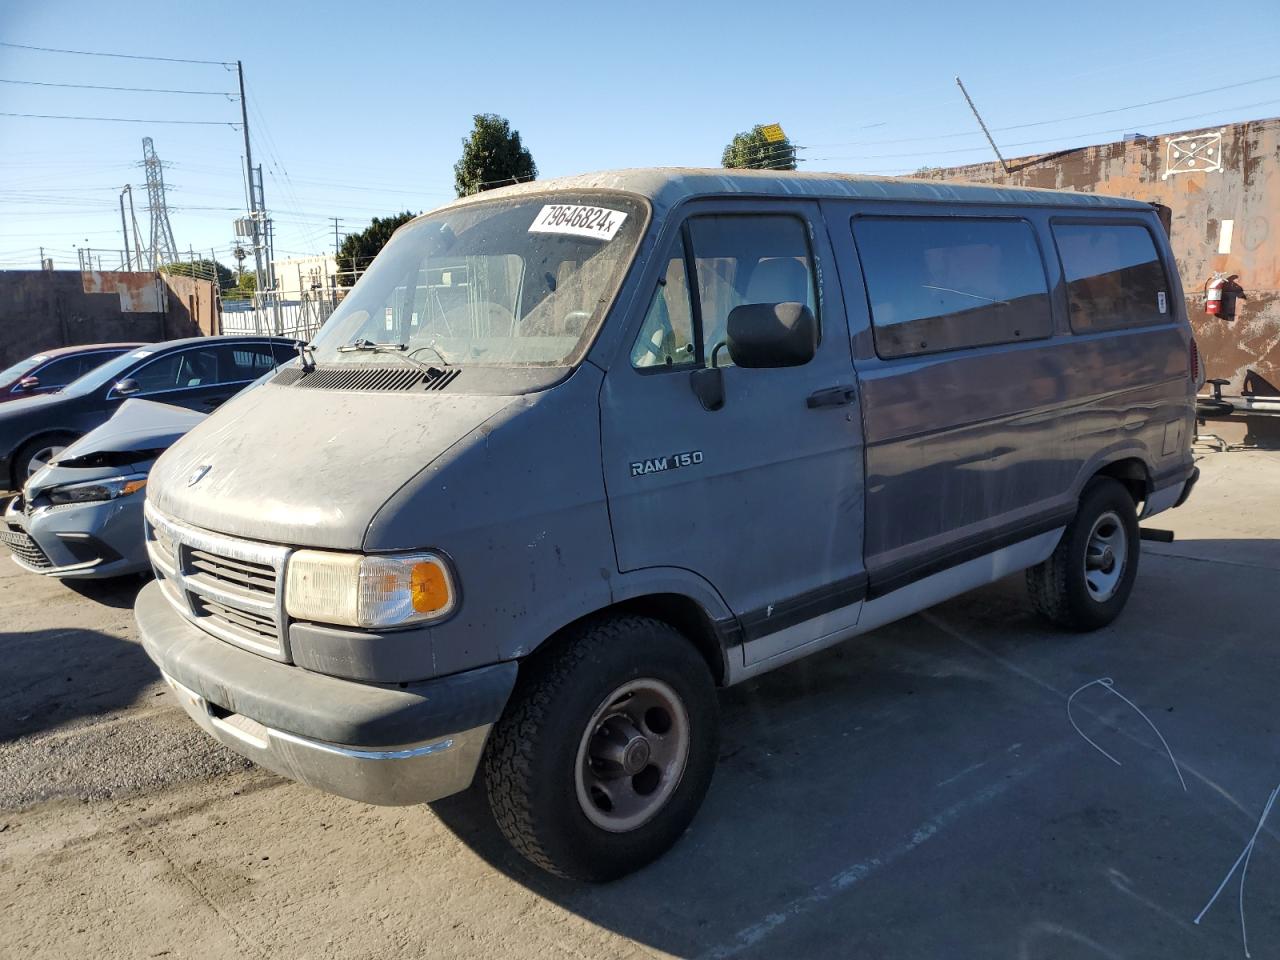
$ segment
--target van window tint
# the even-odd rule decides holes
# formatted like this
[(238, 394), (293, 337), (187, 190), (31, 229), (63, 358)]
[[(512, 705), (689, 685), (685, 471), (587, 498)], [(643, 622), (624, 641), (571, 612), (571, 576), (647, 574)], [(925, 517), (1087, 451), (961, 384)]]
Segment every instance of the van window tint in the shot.
[(892, 358), (1047, 337), (1053, 332), (1046, 276), (1032, 227), (1024, 221), (857, 217), (853, 229), (867, 289), (876, 350), (881, 357)]
[[(743, 304), (795, 302), (806, 303), (817, 317), (816, 291), (805, 222), (791, 215), (727, 215), (693, 217), (690, 222), (702, 326), (702, 344), (705, 363), (709, 366), (714, 348), (726, 340), (728, 314), (733, 308)], [(716, 365), (727, 366), (732, 363), (727, 350), (720, 350)]]
[(693, 365), (696, 361), (692, 315), (684, 262), (681, 256), (677, 255), (669, 259), (662, 283), (658, 285), (631, 355), (633, 366), (637, 368), (668, 367), (685, 367)]
[(1067, 282), (1070, 320), (1073, 331), (1088, 331), (1164, 322), (1169, 319), (1167, 280), (1150, 232), (1144, 226), (1128, 224), (1053, 224), (1053, 231)]

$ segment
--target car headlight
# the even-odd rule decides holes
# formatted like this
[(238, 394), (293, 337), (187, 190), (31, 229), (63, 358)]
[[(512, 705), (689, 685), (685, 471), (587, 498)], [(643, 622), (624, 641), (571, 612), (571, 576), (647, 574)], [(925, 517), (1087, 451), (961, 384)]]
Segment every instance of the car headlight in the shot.
[(146, 475), (133, 475), (66, 485), (47, 490), (46, 494), (51, 504), (64, 504), (113, 500), (136, 492), (146, 487), (147, 479)]
[(290, 556), (286, 572), (285, 607), (290, 616), (297, 619), (364, 628), (391, 627), (438, 620), (450, 614), (456, 605), (456, 592), (450, 572), (443, 558), (431, 553), (417, 553), (404, 555), (365, 555), (309, 550), (299, 550)]

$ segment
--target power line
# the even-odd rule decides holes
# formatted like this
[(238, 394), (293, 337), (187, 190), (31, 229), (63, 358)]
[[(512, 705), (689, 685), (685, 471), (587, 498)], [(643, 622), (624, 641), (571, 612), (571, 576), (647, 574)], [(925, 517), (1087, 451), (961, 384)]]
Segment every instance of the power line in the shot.
[[(1270, 81), (1280, 80), (1280, 73), (1221, 86), (1114, 108), (1069, 116), (990, 128), (994, 132), (1004, 132), (1113, 114), (1154, 105), (1181, 100)], [(972, 131), (965, 131), (914, 137), (821, 143), (811, 145), (816, 147), (885, 145), (903, 143), (926, 142), (937, 140), (976, 137), (982, 134)]]
[(20, 118), (50, 119), (61, 120), (163, 124), (198, 125), (212, 125), (239, 128), (239, 124), (234, 122), (136, 118), (103, 117), (62, 115), (47, 115), (20, 113), (0, 112), (0, 116)]
[(144, 88), (117, 86), (36, 81), (0, 78), (0, 83), (63, 88), (90, 89), (129, 92), (139, 92), (173, 94), (223, 96), (233, 100), (237, 95), (231, 92), (158, 88)]
[(227, 62), (191, 59), (122, 54), (118, 53), (87, 51), (52, 48), (7, 42), (0, 42), (0, 46), (43, 52), (63, 54), (96, 56), (147, 61), (217, 65), (227, 67), (234, 66), (234, 63)]

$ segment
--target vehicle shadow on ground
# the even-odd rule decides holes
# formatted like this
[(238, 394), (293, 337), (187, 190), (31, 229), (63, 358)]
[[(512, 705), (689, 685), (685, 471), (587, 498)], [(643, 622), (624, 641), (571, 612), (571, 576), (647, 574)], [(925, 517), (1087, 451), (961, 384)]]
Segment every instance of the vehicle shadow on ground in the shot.
[[(139, 644), (93, 629), (51, 628), (31, 631), (0, 631), (0, 736), (0, 743), (15, 740), (80, 719), (119, 710), (131, 704), (141, 690), (159, 678), (156, 669)], [(113, 608), (129, 607), (140, 583), (133, 579), (126, 583), (105, 582), (80, 591)]]

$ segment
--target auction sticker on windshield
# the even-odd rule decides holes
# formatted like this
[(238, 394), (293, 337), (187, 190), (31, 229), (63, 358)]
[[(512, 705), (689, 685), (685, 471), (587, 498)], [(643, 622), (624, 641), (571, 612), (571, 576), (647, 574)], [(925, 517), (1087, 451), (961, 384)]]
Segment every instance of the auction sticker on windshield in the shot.
[(628, 215), (624, 212), (587, 205), (548, 204), (543, 207), (529, 228), (529, 232), (564, 234), (587, 237), (608, 241), (614, 237)]

